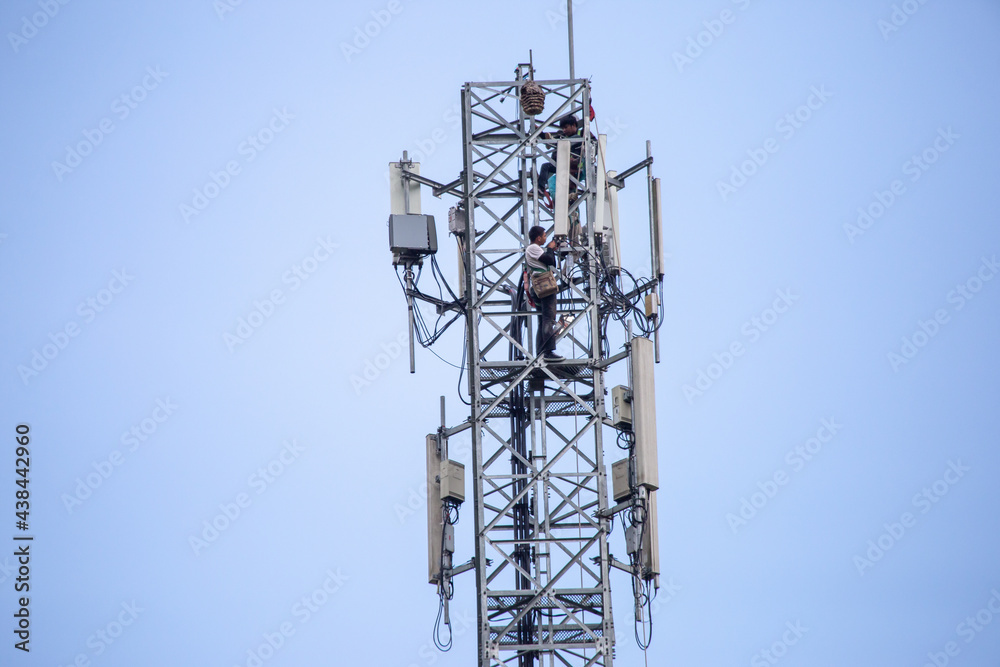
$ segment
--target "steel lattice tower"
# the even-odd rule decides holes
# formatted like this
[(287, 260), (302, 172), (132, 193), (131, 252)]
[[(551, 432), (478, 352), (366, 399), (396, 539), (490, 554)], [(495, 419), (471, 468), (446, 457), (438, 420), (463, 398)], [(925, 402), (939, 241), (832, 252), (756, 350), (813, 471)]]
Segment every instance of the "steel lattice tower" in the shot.
[[(546, 157), (539, 135), (546, 125), (526, 116), (517, 103), (521, 81), (465, 84), (462, 94), (464, 156), (463, 195), (468, 230), (464, 238), (472, 432), (480, 665), (530, 664), (545, 655), (565, 665), (611, 665), (613, 636), (606, 519), (594, 515), (609, 506), (601, 435), (605, 414), (598, 326), (585, 326), (600, 321), (593, 219), (596, 180), (577, 185), (579, 194), (570, 212), (586, 201), (588, 249), (584, 284), (570, 286), (570, 296), (560, 298), (560, 311), (581, 315), (564, 335), (572, 342), (575, 358), (549, 365), (533, 350), (535, 320), (522, 295), (522, 260), (531, 221), (549, 226), (529, 176)], [(537, 81), (547, 93), (551, 121), (569, 114), (583, 119), (583, 137), (589, 137), (589, 85), (585, 80)], [(592, 142), (583, 141), (582, 158), (590, 165), (594, 159)], [(517, 118), (506, 117), (516, 108)]]
[[(465, 314), (470, 418), (462, 425), (446, 428), (442, 401), (442, 427), (428, 438), (429, 579), (438, 586), (446, 622), (454, 575), (476, 572), (479, 667), (557, 665), (588, 667), (613, 665), (614, 631), (609, 573), (612, 566), (624, 571), (636, 582), (654, 585), (658, 574), (655, 528), (655, 408), (652, 383), (652, 342), (628, 335), (622, 352), (610, 354), (604, 327), (614, 311), (656, 290), (662, 276), (658, 224), (658, 181), (653, 181), (648, 143), (646, 159), (618, 175), (605, 171), (602, 141), (591, 135), (590, 83), (583, 79), (534, 81), (545, 93), (545, 114), (527, 115), (521, 93), (533, 73), (530, 64), (522, 64), (513, 81), (466, 83), (462, 90), (463, 172), (457, 180), (444, 185), (420, 175), (418, 166), (405, 160), (395, 165), (394, 215), (390, 217), (390, 241), (398, 228), (394, 264), (404, 266), (411, 321), (411, 372), (414, 297), (434, 303), (439, 311)], [(607, 260), (615, 231), (605, 224), (606, 199), (623, 187), (625, 178), (645, 168), (648, 182), (653, 279), (639, 280), (627, 295), (615, 282), (619, 270)], [(571, 241), (561, 254), (563, 282), (557, 300), (559, 312), (569, 320), (558, 334), (565, 360), (548, 360), (534, 349), (536, 318), (525, 288), (524, 259), (529, 227), (540, 225)], [(460, 199), (448, 222), (458, 241), (461, 287), (452, 303), (433, 298), (417, 290), (412, 269), (438, 250), (431, 217), (419, 215), (419, 185)], [(475, 558), (455, 568), (451, 507), (465, 499), (447, 455), (447, 438), (469, 428), (473, 452), (471, 483), (475, 529)], [(607, 415), (604, 378), (607, 367), (627, 358), (631, 377), (640, 368), (633, 402), (644, 417), (614, 422)], [(628, 444), (627, 481), (615, 507), (609, 507), (608, 477), (604, 460), (604, 434), (615, 427)], [(610, 555), (607, 536), (615, 512), (634, 511), (630, 565)], [(547, 161), (562, 180), (554, 204), (542, 205), (537, 174)], [(583, 132), (568, 138), (542, 134), (564, 116), (576, 117)], [(567, 170), (570, 150), (578, 156), (582, 170)], [(414, 251), (398, 239), (415, 242)]]

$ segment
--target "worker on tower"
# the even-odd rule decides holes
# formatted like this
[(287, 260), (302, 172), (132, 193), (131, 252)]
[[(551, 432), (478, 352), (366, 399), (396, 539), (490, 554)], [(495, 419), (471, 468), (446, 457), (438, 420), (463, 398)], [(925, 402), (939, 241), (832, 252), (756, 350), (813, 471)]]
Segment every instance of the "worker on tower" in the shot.
[(556, 337), (554, 329), (556, 318), (556, 305), (558, 289), (554, 273), (556, 262), (554, 250), (556, 245), (554, 240), (546, 245), (546, 232), (544, 228), (536, 225), (529, 229), (529, 244), (525, 251), (526, 262), (530, 279), (527, 287), (540, 317), (535, 349), (536, 354), (544, 354), (547, 361), (560, 361), (564, 358), (555, 353)]
[[(571, 208), (578, 197), (578, 188), (573, 179), (579, 181), (581, 185), (585, 184), (588, 167), (583, 159), (584, 151), (584, 141), (573, 141), (570, 146), (569, 169), (570, 178), (568, 196), (568, 203)], [(564, 246), (559, 249), (568, 250), (576, 246), (583, 245), (582, 230), (579, 217), (579, 207), (570, 214), (568, 222), (569, 233)], [(575, 116), (567, 115), (560, 120), (560, 134), (553, 138), (567, 139), (583, 137), (583, 131)], [(541, 170), (543, 176), (547, 175), (546, 188), (550, 197), (555, 197), (555, 183), (556, 179), (555, 168), (547, 162)], [(580, 260), (582, 254), (578, 252), (572, 252), (564, 269), (567, 273), (572, 266)], [(590, 140), (595, 149), (597, 144), (596, 138), (591, 132)], [(593, 110), (591, 106), (591, 120), (594, 116)]]
[[(560, 131), (556, 133), (541, 133), (541, 139), (567, 139), (577, 136), (579, 132), (578, 122), (573, 115), (568, 115), (559, 120)], [(550, 162), (546, 160), (540, 169), (539, 189), (553, 197), (555, 186), (554, 187), (556, 167)], [(571, 146), (571, 158), (570, 173), (578, 177), (577, 173), (579, 165), (582, 143), (576, 143)], [(556, 152), (554, 147), (550, 155), (554, 161)]]

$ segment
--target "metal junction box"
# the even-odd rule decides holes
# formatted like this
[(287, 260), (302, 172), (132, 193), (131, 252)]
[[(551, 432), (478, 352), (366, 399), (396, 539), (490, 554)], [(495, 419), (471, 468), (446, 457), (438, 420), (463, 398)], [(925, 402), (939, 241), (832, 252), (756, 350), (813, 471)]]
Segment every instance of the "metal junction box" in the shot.
[(613, 494), (613, 498), (616, 503), (626, 500), (631, 496), (631, 492), (628, 481), (628, 467), (629, 459), (626, 458), (616, 462), (612, 466)]
[(445, 524), (443, 528), (443, 550), (450, 554), (455, 554), (455, 534), (454, 525), (450, 524)]
[(434, 217), (430, 215), (404, 214), (392, 214), (388, 220), (390, 250), (397, 254), (420, 255), (436, 254), (437, 250), (436, 230)]
[(616, 428), (620, 428), (623, 425), (631, 426), (633, 421), (632, 412), (632, 403), (631, 390), (623, 385), (619, 385), (612, 388), (612, 420)]
[(454, 206), (449, 209), (448, 219), (449, 223), (449, 232), (456, 234), (463, 234), (466, 232), (467, 224), (467, 217), (464, 210), (458, 206)]
[(633, 555), (639, 551), (641, 547), (639, 538), (640, 536), (640, 530), (637, 525), (626, 526), (626, 551), (629, 556)]
[(644, 300), (645, 312), (647, 318), (655, 317), (658, 315), (659, 303), (659, 297), (654, 291), (645, 296)]
[(440, 499), (460, 503), (465, 502), (465, 468), (464, 464), (450, 460), (442, 462), (440, 478)]

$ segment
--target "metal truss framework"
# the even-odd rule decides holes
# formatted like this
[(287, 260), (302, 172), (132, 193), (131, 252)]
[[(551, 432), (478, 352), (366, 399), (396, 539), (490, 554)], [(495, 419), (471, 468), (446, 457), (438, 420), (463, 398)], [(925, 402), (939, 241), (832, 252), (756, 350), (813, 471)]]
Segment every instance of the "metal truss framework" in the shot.
[(570, 176), (576, 192), (568, 211), (587, 221), (582, 250), (576, 253), (572, 279), (564, 284), (557, 303), (561, 313), (577, 315), (559, 338), (569, 340), (573, 351), (564, 362), (546, 362), (534, 349), (535, 315), (523, 298), (522, 268), (528, 228), (536, 223), (550, 229), (553, 213), (540, 202), (535, 175), (545, 161), (551, 162), (555, 140), (540, 137), (564, 115), (572, 114), (582, 123), (582, 136), (575, 137), (587, 173), (593, 173), (596, 147), (590, 139), (590, 84), (584, 79), (537, 81), (546, 93), (546, 112), (537, 118), (524, 115), (518, 100), (524, 81), (520, 69), (516, 81), (465, 84), (462, 94), (464, 169), (461, 179), (446, 188), (460, 192), (467, 226), (459, 238), (464, 257), (469, 384), (471, 414), (478, 605), (479, 665), (601, 665), (612, 666), (614, 635), (609, 577), (608, 528), (608, 495), (602, 436), (606, 423), (603, 376), (608, 360), (601, 357), (598, 244), (595, 238), (596, 178)]

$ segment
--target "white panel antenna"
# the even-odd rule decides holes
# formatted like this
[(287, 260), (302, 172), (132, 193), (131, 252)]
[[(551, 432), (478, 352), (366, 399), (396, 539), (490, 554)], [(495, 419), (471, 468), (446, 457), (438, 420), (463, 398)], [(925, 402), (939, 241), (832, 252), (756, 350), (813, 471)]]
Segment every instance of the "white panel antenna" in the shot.
[(662, 279), (664, 275), (664, 259), (662, 239), (662, 209), (661, 186), (660, 177), (653, 179), (653, 237), (652, 241), (653, 247), (653, 276), (658, 279)]
[[(606, 215), (605, 226), (611, 232), (606, 235), (609, 248), (609, 269), (613, 276), (618, 274), (617, 268), (621, 266), (620, 228), (618, 206), (618, 187), (608, 184), (608, 195), (605, 208)], [(617, 172), (612, 170), (606, 173), (613, 178), (617, 176)]]
[(659, 488), (658, 477), (656, 413), (654, 375), (654, 346), (652, 341), (646, 338), (637, 337), (632, 339), (630, 357), (633, 395), (632, 400), (633, 428), (635, 436), (636, 484), (653, 491)]
[(606, 195), (606, 166), (605, 161), (607, 137), (605, 134), (600, 134), (598, 139), (596, 199), (595, 208), (595, 230), (603, 233), (606, 228), (607, 222), (605, 216), (606, 211), (605, 207)]
[(642, 552), (642, 578), (646, 580), (657, 579), (655, 587), (659, 589), (658, 578), (660, 571), (658, 536), (658, 526), (656, 496), (656, 491), (649, 491), (647, 495), (647, 504), (648, 510), (644, 527), (641, 554)]
[(436, 584), (441, 570), (443, 528), (444, 524), (440, 496), (441, 491), (440, 476), (442, 459), (438, 447), (438, 434), (428, 434), (426, 438), (426, 489), (428, 552), (428, 583)]
[(569, 140), (558, 140), (557, 149), (556, 180), (554, 210), (554, 236), (559, 237), (566, 237), (568, 233), (569, 222), (568, 217), (569, 179), (570, 145)]
[[(421, 214), (420, 184), (414, 180), (404, 180), (400, 163), (394, 162), (389, 164), (390, 176), (389, 182), (390, 186), (391, 214), (395, 215), (408, 214)], [(420, 164), (412, 161), (408, 166), (408, 171), (415, 174), (420, 175)]]

